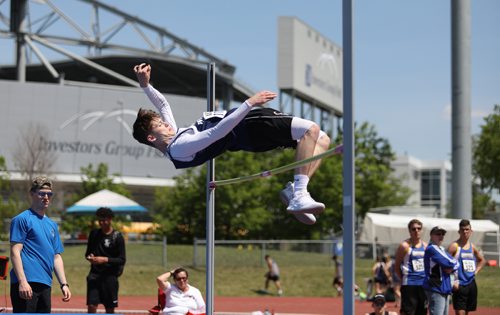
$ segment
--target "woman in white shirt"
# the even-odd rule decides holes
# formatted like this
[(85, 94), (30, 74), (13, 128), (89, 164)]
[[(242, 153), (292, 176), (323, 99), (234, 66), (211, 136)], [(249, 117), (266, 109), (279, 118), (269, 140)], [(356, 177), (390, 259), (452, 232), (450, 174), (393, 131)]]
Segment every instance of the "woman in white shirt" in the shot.
[[(205, 313), (205, 303), (200, 291), (196, 288), (188, 284), (188, 271), (182, 268), (177, 268), (177, 269), (169, 271), (157, 277), (156, 281), (160, 289), (165, 293), (166, 299), (165, 306), (163, 310), (163, 314), (168, 315), (203, 314)], [(173, 283), (171, 283), (167, 280), (171, 277), (173, 278)]]

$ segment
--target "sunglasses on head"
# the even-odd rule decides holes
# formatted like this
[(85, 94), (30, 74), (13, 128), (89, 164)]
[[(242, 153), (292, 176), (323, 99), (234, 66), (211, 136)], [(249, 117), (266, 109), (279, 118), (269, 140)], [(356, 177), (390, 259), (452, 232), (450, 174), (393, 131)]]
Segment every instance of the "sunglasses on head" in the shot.
[(38, 194), (38, 196), (43, 198), (44, 197), (46, 196), (50, 198), (51, 197), (53, 196), (53, 192), (45, 192), (39, 191)]

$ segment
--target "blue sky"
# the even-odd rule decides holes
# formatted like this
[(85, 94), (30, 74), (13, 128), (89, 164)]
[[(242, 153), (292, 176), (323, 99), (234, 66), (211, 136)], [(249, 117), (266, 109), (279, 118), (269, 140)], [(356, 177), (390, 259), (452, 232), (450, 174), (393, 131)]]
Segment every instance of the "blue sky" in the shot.
[[(359, 122), (367, 121), (375, 126), (380, 136), (387, 138), (397, 155), (408, 154), (422, 160), (451, 159), (451, 41), (450, 0), (356, 0), (354, 8), (354, 89), (355, 120)], [(282, 16), (296, 16), (342, 47), (342, 0), (256, 0), (252, 1), (226, 0), (197, 1), (193, 0), (102, 0), (107, 3), (160, 26), (236, 66), (236, 77), (256, 90), (267, 89), (277, 90), (277, 17)], [(500, 101), (500, 0), (471, 0), (472, 23), (471, 114), (471, 129), (474, 134), (478, 133), (484, 116), (492, 112), (493, 106)]]

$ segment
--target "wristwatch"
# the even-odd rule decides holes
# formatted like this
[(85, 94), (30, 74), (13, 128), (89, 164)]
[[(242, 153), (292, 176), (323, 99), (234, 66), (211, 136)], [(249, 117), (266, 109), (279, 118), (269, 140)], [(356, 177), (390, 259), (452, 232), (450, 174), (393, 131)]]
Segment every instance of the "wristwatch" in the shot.
[(64, 283), (60, 285), (61, 291), (65, 285), (66, 286), (69, 288), (69, 284), (68, 283)]

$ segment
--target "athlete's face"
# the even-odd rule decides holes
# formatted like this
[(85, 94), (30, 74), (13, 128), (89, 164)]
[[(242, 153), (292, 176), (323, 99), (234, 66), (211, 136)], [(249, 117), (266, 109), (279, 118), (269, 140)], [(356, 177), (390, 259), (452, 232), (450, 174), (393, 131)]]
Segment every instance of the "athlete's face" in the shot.
[(409, 230), (410, 234), (410, 236), (416, 238), (420, 239), (422, 234), (422, 226), (417, 223), (416, 223), (412, 225)]
[(469, 239), (472, 233), (472, 230), (470, 225), (466, 226), (461, 226), (459, 229), (459, 235), (467, 240)]
[(148, 137), (150, 140), (154, 142), (154, 141), (159, 140), (163, 142), (170, 139), (174, 134), (175, 136), (175, 132), (173, 129), (169, 124), (165, 122), (160, 119), (155, 119), (151, 121), (150, 128), (150, 134)]

